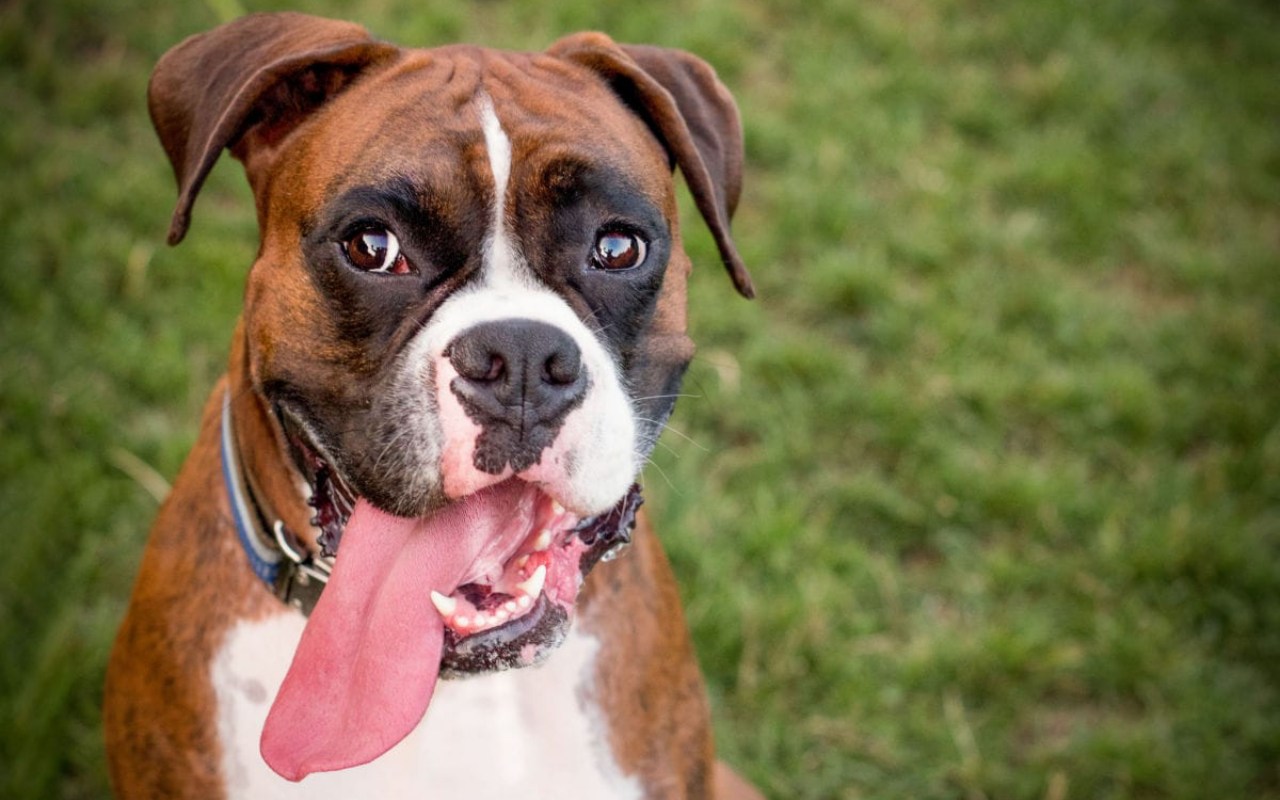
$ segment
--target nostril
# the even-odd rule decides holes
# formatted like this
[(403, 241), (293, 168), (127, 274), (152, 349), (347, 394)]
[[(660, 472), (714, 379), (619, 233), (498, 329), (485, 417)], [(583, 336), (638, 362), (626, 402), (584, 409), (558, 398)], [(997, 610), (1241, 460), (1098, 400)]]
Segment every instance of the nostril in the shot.
[(488, 370), (478, 379), (488, 382), (496, 381), (500, 379), (504, 376), (506, 369), (506, 363), (502, 356), (495, 354), (491, 354)]
[(542, 379), (546, 383), (561, 386), (570, 385), (577, 381), (581, 373), (581, 360), (575, 347), (573, 350), (562, 350), (552, 353), (545, 362)]
[(507, 370), (507, 362), (503, 355), (487, 343), (476, 338), (465, 338), (457, 340), (445, 351), (444, 356), (450, 361), (461, 376), (472, 381), (487, 383), (498, 381), (505, 377)]

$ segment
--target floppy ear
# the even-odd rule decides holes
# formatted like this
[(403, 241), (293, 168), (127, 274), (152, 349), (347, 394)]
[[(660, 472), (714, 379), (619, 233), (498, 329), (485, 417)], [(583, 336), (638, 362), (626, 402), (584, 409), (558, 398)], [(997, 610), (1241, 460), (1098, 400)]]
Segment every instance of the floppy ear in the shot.
[(179, 193), (168, 236), (169, 244), (177, 244), (186, 234), (195, 197), (223, 149), (229, 146), (240, 160), (263, 148), (273, 147), (327, 98), (338, 92), (366, 68), (395, 54), (396, 48), (373, 40), (361, 26), (295, 13), (253, 14), (185, 40), (162, 56), (151, 77), (148, 95), (151, 118), (177, 178)]
[(549, 54), (590, 68), (606, 79), (619, 97), (645, 119), (685, 177), (696, 206), (711, 231), (728, 272), (740, 294), (751, 299), (755, 294), (751, 279), (731, 237), (729, 221), (737, 205), (741, 189), (743, 161), (742, 129), (736, 104), (709, 64), (685, 51), (651, 46), (618, 45), (601, 33), (581, 33), (559, 40), (548, 50)]

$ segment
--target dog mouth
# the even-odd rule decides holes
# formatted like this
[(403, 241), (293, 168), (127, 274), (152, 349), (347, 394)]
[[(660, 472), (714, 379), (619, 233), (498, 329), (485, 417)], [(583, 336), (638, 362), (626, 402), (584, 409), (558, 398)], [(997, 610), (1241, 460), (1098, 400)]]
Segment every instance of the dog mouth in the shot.
[[(585, 519), (568, 510), (537, 486), (512, 478), (484, 493), (498, 495), (506, 506), (503, 522), (495, 528), (460, 584), (451, 592), (431, 591), (430, 601), (444, 622), (444, 638), (439, 677), (453, 678), (538, 664), (559, 646), (567, 634), (581, 585), (596, 563), (613, 559), (629, 544), (643, 498), (638, 484), (633, 484), (611, 509)], [(289, 438), (312, 492), (308, 502), (315, 512), (311, 522), (320, 531), (317, 541), (323, 555), (337, 558), (346, 526), (361, 497), (295, 424), (287, 424)]]
[(565, 508), (537, 485), (512, 477), (445, 504), (420, 517), (401, 517), (382, 510), (358, 492), (283, 413), (294, 456), (310, 486), (322, 555), (333, 556), (332, 571), (308, 619), (263, 726), (259, 749), (266, 763), (281, 776), (296, 781), (314, 772), (349, 768), (377, 758), (406, 737), (427, 712), (438, 679), (536, 665), (565, 639), (585, 573), (628, 543), (641, 497), (634, 484), (606, 513), (584, 519)]

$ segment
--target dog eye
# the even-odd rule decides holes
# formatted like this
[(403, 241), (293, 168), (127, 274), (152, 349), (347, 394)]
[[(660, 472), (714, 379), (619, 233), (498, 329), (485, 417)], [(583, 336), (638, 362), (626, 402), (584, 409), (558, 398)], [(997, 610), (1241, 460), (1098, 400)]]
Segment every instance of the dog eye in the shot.
[(647, 244), (642, 238), (625, 230), (607, 229), (597, 235), (591, 256), (592, 266), (598, 269), (609, 271), (627, 270), (643, 264), (647, 254)]
[(369, 272), (389, 274), (409, 274), (413, 269), (401, 252), (400, 243), (394, 234), (381, 227), (369, 227), (358, 232), (342, 244), (347, 259), (354, 267)]

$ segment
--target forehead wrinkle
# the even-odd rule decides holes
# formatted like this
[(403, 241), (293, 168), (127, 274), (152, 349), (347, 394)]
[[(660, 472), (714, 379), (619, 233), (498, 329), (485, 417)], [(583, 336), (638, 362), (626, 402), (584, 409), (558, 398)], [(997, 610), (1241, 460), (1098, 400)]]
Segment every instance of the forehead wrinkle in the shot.
[(475, 217), (481, 230), (486, 229), (494, 189), (493, 176), (482, 125), (474, 104), (484, 90), (486, 53), (475, 47), (455, 46), (439, 50), (411, 52), (385, 74), (376, 75), (353, 96), (335, 98), (344, 105), (339, 122), (348, 128), (337, 157), (323, 159), (332, 165), (328, 187), (332, 191), (364, 183), (374, 183), (398, 176), (407, 176), (436, 195), (456, 197), (465, 208), (477, 204)]
[[(297, 163), (305, 175), (327, 175), (323, 185), (330, 193), (359, 183), (381, 181), (397, 175), (416, 175), (436, 164), (454, 165), (467, 162), (467, 149), (479, 140), (480, 133), (473, 122), (457, 111), (471, 99), (481, 78), (481, 68), (464, 48), (440, 56), (427, 51), (413, 51), (384, 71), (369, 75), (322, 107), (316, 119), (324, 122), (307, 128), (319, 130), (342, 129), (342, 136), (307, 136), (304, 153)], [(370, 153), (380, 154), (375, 160), (368, 157)]]
[(486, 63), (485, 88), (490, 92), (501, 115), (503, 127), (512, 144), (513, 160), (511, 182), (521, 185), (538, 178), (542, 165), (526, 176), (528, 168), (549, 163), (560, 157), (607, 165), (628, 177), (660, 206), (674, 210), (674, 189), (671, 166), (665, 148), (642, 117), (625, 103), (598, 75), (578, 66), (539, 54), (505, 54)]

